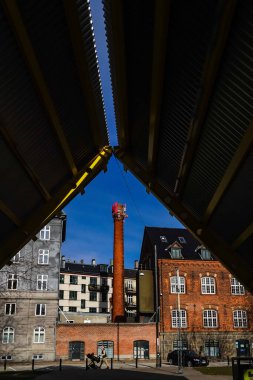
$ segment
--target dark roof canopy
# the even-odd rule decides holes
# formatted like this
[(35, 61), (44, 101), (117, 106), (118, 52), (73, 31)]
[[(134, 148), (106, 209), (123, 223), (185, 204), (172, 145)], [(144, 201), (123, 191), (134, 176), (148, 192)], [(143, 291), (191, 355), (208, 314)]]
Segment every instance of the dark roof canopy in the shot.
[(253, 50), (253, 4), (251, 0), (226, 1), (222, 0), (173, 0), (145, 1), (105, 0), (104, 4), (119, 144), (115, 154), (122, 162), (162, 203), (173, 214), (226, 265), (228, 269), (244, 282), (249, 289), (253, 291), (253, 204), (252, 200), (253, 188)]
[[(253, 292), (253, 204), (252, 200), (253, 186), (253, 53), (253, 4), (251, 0), (156, 0), (105, 0), (105, 13), (119, 145), (114, 153), (132, 173), (200, 240)], [(111, 154), (107, 134), (101, 90), (88, 3), (83, 0), (2, 0), (0, 7), (1, 86), (0, 91), (0, 166), (1, 184), (0, 207), (0, 267), (27, 242), (71, 199), (79, 192), (104, 168)]]

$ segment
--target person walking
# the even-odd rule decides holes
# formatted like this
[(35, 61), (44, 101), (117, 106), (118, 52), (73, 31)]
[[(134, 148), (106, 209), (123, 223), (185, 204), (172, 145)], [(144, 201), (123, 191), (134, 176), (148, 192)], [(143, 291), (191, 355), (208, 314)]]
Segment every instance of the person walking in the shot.
[(101, 368), (103, 363), (105, 363), (107, 367), (107, 369), (109, 369), (109, 365), (108, 364), (106, 351), (104, 346), (102, 346), (101, 349), (101, 362), (99, 368)]

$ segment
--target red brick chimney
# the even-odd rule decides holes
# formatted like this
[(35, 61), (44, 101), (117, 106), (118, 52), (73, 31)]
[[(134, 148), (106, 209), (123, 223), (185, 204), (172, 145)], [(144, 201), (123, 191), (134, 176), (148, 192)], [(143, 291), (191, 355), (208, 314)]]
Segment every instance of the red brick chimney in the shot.
[(112, 214), (114, 221), (114, 242), (113, 265), (113, 299), (112, 322), (124, 322), (125, 311), (124, 294), (124, 219), (127, 217), (126, 212), (126, 206), (115, 202), (112, 207)]

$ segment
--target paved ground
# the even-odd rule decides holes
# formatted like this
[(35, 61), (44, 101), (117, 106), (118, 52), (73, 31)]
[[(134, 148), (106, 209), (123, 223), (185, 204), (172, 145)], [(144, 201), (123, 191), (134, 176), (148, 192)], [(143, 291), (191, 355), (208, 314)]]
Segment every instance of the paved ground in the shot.
[[(204, 375), (192, 368), (183, 368), (183, 373), (179, 375), (177, 366), (170, 366), (166, 364), (163, 364), (162, 368), (155, 368), (155, 363), (151, 362), (147, 362), (139, 363), (138, 368), (135, 368), (135, 363), (114, 362), (113, 366), (113, 370), (101, 369), (89, 369), (88, 372), (83, 364), (77, 363), (65, 362), (62, 366), (62, 371), (59, 371), (59, 366), (56, 366), (49, 362), (47, 367), (50, 371), (43, 375), (36, 377), (39, 380), (51, 380), (55, 379), (64, 380), (83, 380), (87, 379), (120, 380), (165, 380), (165, 375), (167, 380), (231, 380), (232, 376), (217, 376)], [(7, 365), (7, 370), (16, 371), (22, 369), (31, 369), (31, 364), (25, 366), (15, 365), (11, 366)], [(35, 362), (35, 369), (37, 372), (41, 368), (45, 368), (45, 362), (44, 365)], [(219, 363), (219, 365), (226, 365), (226, 363)], [(1, 366), (0, 370), (2, 371), (3, 367)]]

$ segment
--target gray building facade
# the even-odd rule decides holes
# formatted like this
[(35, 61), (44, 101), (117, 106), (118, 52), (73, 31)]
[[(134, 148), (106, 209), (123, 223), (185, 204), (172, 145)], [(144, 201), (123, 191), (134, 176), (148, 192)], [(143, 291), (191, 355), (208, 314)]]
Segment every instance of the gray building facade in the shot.
[(31, 241), (17, 253), (12, 259), (9, 264), (4, 266), (0, 272), (0, 328), (1, 332), (0, 351), (0, 356), (2, 360), (6, 357), (7, 359), (15, 361), (31, 361), (32, 359), (51, 360), (55, 360), (56, 323), (58, 312), (58, 295), (59, 283), (60, 255), (61, 245), (65, 238), (66, 222), (66, 215), (62, 213), (55, 217), (36, 235), (37, 241)]

